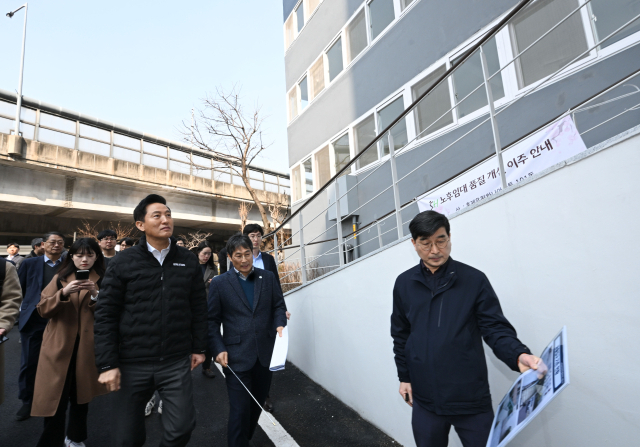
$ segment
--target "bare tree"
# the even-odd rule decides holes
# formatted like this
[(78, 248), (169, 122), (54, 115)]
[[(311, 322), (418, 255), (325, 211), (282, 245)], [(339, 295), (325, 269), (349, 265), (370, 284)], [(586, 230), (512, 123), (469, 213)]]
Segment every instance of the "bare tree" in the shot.
[(243, 232), (245, 227), (247, 223), (248, 215), (253, 205), (249, 203), (245, 202), (241, 202), (239, 206), (239, 214), (241, 221), (241, 227), (240, 231)]
[(111, 229), (115, 231), (117, 235), (117, 240), (120, 240), (126, 237), (134, 236), (137, 232), (136, 227), (132, 224), (125, 224), (121, 222), (107, 222), (103, 223), (100, 221), (95, 224), (92, 224), (86, 220), (81, 221), (81, 226), (77, 227), (76, 231), (78, 239), (87, 237), (92, 238), (96, 238), (101, 230), (107, 229)]
[(208, 237), (212, 236), (212, 233), (205, 233), (199, 230), (195, 232), (191, 232), (186, 235), (182, 234), (179, 236), (185, 239), (186, 243), (185, 247), (188, 249), (196, 248), (201, 242), (206, 240)]
[(202, 100), (203, 108), (197, 109), (190, 123), (183, 122), (182, 132), (185, 140), (200, 149), (212, 153), (215, 167), (225, 167), (241, 178), (247, 190), (251, 196), (260, 213), (265, 231), (269, 232), (275, 227), (268, 218), (272, 214), (266, 205), (261, 202), (256, 191), (251, 184), (249, 174), (249, 168), (259, 154), (270, 146), (263, 141), (262, 127), (265, 116), (261, 115), (261, 110), (258, 105), (246, 110), (242, 102), (239, 90), (235, 87), (227, 91), (219, 86), (213, 94), (209, 94)]

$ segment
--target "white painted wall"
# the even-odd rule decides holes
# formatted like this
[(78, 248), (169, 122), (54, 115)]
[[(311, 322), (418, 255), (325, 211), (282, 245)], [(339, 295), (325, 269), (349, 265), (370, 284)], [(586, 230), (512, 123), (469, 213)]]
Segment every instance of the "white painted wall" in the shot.
[[(516, 328), (522, 341), (538, 354), (563, 325), (567, 325), (571, 384), (510, 445), (514, 447), (621, 446), (640, 446), (640, 408), (637, 403), (640, 392), (640, 355), (637, 348), (640, 335), (640, 135), (636, 135), (522, 186), (452, 219), (452, 257), (486, 272), (500, 298), (506, 316)], [(290, 360), (318, 383), (405, 446), (414, 446), (410, 423), (410, 408), (400, 399), (389, 331), (393, 285), (397, 275), (419, 262), (409, 240), (405, 240), (290, 294), (285, 298), (292, 315), (290, 323)], [(486, 348), (494, 408), (517, 376)], [(452, 429), (451, 446), (461, 445)]]

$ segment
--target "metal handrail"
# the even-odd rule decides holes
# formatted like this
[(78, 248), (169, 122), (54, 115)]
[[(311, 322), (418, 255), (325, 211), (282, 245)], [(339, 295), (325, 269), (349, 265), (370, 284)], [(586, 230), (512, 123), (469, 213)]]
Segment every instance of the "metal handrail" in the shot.
[(394, 120), (375, 137), (361, 152), (357, 154), (339, 171), (324, 185), (310, 197), (293, 213), (276, 228), (264, 237), (268, 237), (280, 230), (289, 223), (292, 218), (303, 210), (311, 201), (317, 197), (334, 181), (344, 173), (367, 151), (376, 144), (401, 120), (414, 110), (421, 100), (427, 96), (453, 73), (458, 66), (462, 65), (474, 52), (488, 41), (523, 8), (534, 0), (521, 0), (503, 19), (481, 38), (454, 63), (435, 82)]
[[(58, 117), (66, 119), (106, 131), (112, 131), (118, 134), (138, 140), (142, 140), (149, 143), (155, 144), (189, 154), (193, 153), (195, 155), (211, 159), (220, 157), (211, 153), (189, 145), (142, 132), (80, 113), (34, 99), (23, 96), (22, 101), (22, 107), (39, 110)], [(288, 174), (252, 165), (250, 170), (286, 179), (290, 179), (290, 175)], [(16, 94), (0, 88), (0, 99), (15, 104), (17, 100)], [(45, 126), (38, 126), (44, 128), (69, 135), (75, 135), (75, 134)], [(107, 141), (97, 140), (89, 137), (81, 136), (85, 138), (102, 143), (109, 144)], [(20, 119), (22, 123), (33, 125), (36, 124)], [(120, 146), (113, 144), (116, 146), (131, 150), (131, 148)], [(15, 117), (6, 117), (14, 121)]]
[[(358, 210), (370, 203), (382, 194), (393, 188), (396, 202), (395, 209), (371, 222), (343, 238), (338, 245), (338, 253), (342, 256), (342, 245), (349, 237), (361, 234), (365, 231), (370, 231), (373, 225), (378, 225), (378, 238), (381, 248), (383, 243), (381, 237), (397, 228), (400, 237), (402, 237), (402, 228), (407, 222), (400, 222), (392, 229), (380, 233), (379, 222), (390, 217), (395, 213), (398, 221), (402, 220), (399, 212), (417, 202), (417, 197), (400, 205), (398, 201), (397, 187), (399, 182), (405, 179), (415, 171), (486, 123), (518, 102), (523, 98), (531, 95), (558, 77), (569, 73), (566, 67), (569, 67), (626, 27), (640, 18), (640, 13), (632, 18), (602, 39), (596, 39), (595, 44), (590, 46), (580, 54), (554, 72), (539, 81), (522, 95), (512, 100), (503, 106), (495, 113), (492, 107), (493, 103), (489, 81), (519, 59), (522, 55), (547, 35), (587, 5), (592, 0), (587, 0), (568, 14), (531, 44), (514, 56), (492, 75), (486, 71), (486, 61), (483, 57), (484, 82), (452, 107), (443, 116), (450, 112), (482, 87), (486, 88), (489, 106), (489, 117), (483, 120), (459, 138), (399, 179), (395, 170), (395, 159), (399, 156), (407, 153), (406, 149), (413, 149), (412, 143), (420, 139), (423, 131), (397, 151), (395, 151), (391, 129), (401, 120), (407, 117), (425, 97), (445, 80), (475, 52), (479, 49), (482, 57), (482, 45), (492, 38), (519, 11), (530, 2), (525, 0), (521, 2), (495, 26), (481, 38), (468, 50), (429, 88), (384, 129), (361, 151), (345, 166), (303, 203), (282, 225), (286, 225), (296, 215), (301, 216), (302, 211), (333, 183), (337, 186), (337, 179), (351, 168), (365, 152), (374, 147), (386, 136), (389, 140), (390, 153), (389, 160), (382, 159), (380, 164), (368, 173), (346, 192), (336, 194), (335, 203), (331, 204), (311, 220), (312, 222), (332, 206), (336, 206), (336, 223), (331, 228), (343, 222), (343, 218), (339, 211), (339, 201), (376, 171), (386, 165), (386, 161), (391, 161), (392, 175), (392, 184), (374, 197), (368, 200), (357, 208)], [(506, 145), (501, 144), (499, 140), (495, 141), (497, 157), (501, 157), (503, 151), (522, 141), (542, 128), (572, 113), (577, 113), (585, 105), (622, 84), (640, 73), (640, 69), (584, 100)], [(638, 110), (640, 103), (583, 132), (586, 133), (630, 111)], [(638, 93), (640, 89), (636, 87), (638, 91), (620, 96), (602, 103), (603, 104)], [(462, 170), (465, 172), (492, 157), (492, 155)], [(634, 44), (630, 44), (612, 53), (617, 54), (627, 49)], [(354, 249), (375, 240), (371, 239), (357, 244)], [(439, 184), (445, 184), (460, 175), (459, 173)], [(492, 128), (495, 140), (497, 129), (492, 120)], [(503, 187), (507, 186), (504, 180), (504, 168), (500, 173), (503, 178)], [(281, 227), (264, 236), (268, 237), (280, 230)], [(307, 266), (311, 261), (306, 263), (303, 254), (302, 267)], [(314, 238), (314, 241), (329, 230), (327, 229)], [(324, 256), (327, 252), (312, 259)], [(329, 251), (334, 251), (336, 247), (332, 247)], [(281, 249), (279, 245), (273, 249)], [(311, 222), (307, 222), (302, 228), (306, 226)], [(302, 243), (302, 248), (308, 244)], [(592, 108), (598, 105), (593, 105), (588, 108)], [(438, 121), (439, 117), (431, 125)], [(305, 280), (303, 275), (303, 285)], [(342, 267), (342, 258), (340, 262)]]

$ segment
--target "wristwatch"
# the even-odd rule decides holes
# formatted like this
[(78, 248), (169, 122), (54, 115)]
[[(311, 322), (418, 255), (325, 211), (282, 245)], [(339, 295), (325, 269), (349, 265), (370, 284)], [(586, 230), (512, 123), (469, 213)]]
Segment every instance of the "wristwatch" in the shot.
[(96, 297), (92, 296), (91, 295), (91, 300), (95, 302), (97, 302), (99, 293), (99, 291), (98, 291), (95, 296)]

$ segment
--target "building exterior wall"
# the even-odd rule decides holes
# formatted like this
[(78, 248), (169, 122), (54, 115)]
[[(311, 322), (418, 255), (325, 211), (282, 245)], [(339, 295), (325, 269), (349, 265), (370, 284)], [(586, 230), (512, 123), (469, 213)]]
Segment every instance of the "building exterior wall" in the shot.
[[(348, 136), (352, 158), (356, 154), (354, 128), (381, 107), (399, 98), (406, 109), (413, 101), (412, 88), (441, 65), (447, 66), (478, 38), (493, 27), (517, 2), (505, 1), (474, 2), (414, 0), (367, 48), (289, 123), (289, 161), (292, 168), (291, 182), (296, 182), (296, 171), (302, 169), (301, 161), (310, 160), (313, 168), (313, 192), (323, 186), (318, 177), (317, 154), (343, 134)], [(598, 47), (545, 85), (519, 86), (514, 64), (505, 65), (513, 55), (513, 29), (505, 28), (496, 38), (505, 96), (496, 100), (498, 134), (503, 148), (640, 69), (640, 31), (611, 46)], [(404, 205), (496, 154), (490, 122), (479, 124), (488, 117), (488, 106), (463, 117), (457, 113), (452, 124), (423, 138), (416, 139), (416, 113), (409, 113), (405, 120), (409, 145), (397, 159), (400, 203)], [(357, 228), (370, 228), (347, 243), (358, 246), (357, 258), (380, 248), (376, 222), (380, 222), (383, 246), (398, 238), (392, 190), (382, 191), (391, 184), (390, 164), (387, 157), (362, 169), (353, 166), (346, 172), (357, 181)], [(285, 58), (288, 88), (292, 86), (337, 34), (336, 28), (343, 27), (365, 3), (324, 0), (288, 49)], [(598, 99), (600, 104), (572, 115), (587, 147), (591, 147), (640, 123), (640, 110), (637, 106), (640, 89), (640, 76), (636, 76)], [(313, 239), (317, 244), (306, 248), (306, 256), (321, 266), (333, 266), (337, 258), (329, 251), (338, 244), (329, 211), (330, 197), (323, 192), (313, 203), (307, 203), (303, 215), (305, 243)], [(587, 8), (578, 14), (585, 33), (586, 45), (594, 45), (594, 36), (588, 28)], [(418, 209), (414, 203), (402, 211), (403, 234), (407, 234), (409, 221)], [(301, 199), (293, 192), (292, 209), (297, 210), (312, 193)], [(354, 230), (351, 217), (342, 224), (342, 233), (347, 236)], [(295, 218), (291, 223), (295, 241), (300, 222)], [(415, 168), (431, 158), (427, 165)], [(568, 4), (575, 0), (561, 0)]]
[[(633, 134), (598, 152), (543, 175), (460, 214), (451, 219), (452, 257), (486, 272), (499, 297), (505, 313), (523, 341), (537, 354), (562, 327), (567, 325), (571, 383), (529, 426), (511, 442), (514, 447), (636, 445), (640, 432), (637, 422), (636, 396), (640, 395), (640, 386), (635, 376), (640, 363), (628, 350), (640, 333), (635, 317), (639, 311), (635, 274), (640, 243), (635, 235), (640, 214), (635, 204), (640, 191), (637, 173), (640, 168), (640, 128), (636, 127)], [(289, 359), (306, 374), (406, 447), (415, 446), (410, 427), (411, 411), (398, 394), (398, 381), (393, 357), (389, 318), (392, 310), (392, 289), (396, 276), (418, 263), (418, 258), (408, 238), (286, 295), (287, 308), (291, 311)], [(517, 376), (486, 349), (494, 409)], [(452, 429), (450, 446), (461, 446)]]

